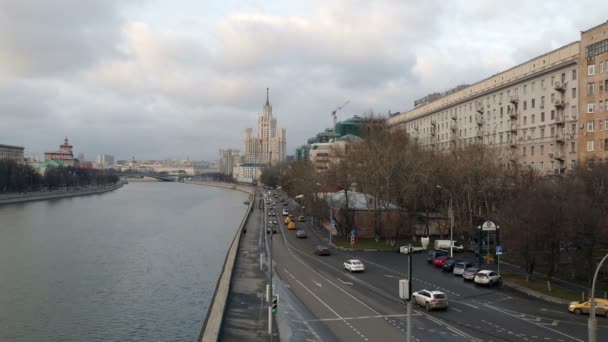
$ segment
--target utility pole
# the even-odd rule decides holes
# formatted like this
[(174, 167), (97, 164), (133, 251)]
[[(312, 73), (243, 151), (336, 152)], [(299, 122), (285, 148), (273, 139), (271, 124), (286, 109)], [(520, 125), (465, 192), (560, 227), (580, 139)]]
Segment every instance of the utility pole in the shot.
[(411, 243), (408, 248), (409, 248), (408, 259), (408, 294), (409, 298), (407, 303), (406, 322), (407, 332), (407, 336), (406, 341), (411, 342), (412, 338), (412, 324), (411, 320), (412, 312), (412, 304), (413, 306), (412, 299), (412, 259), (413, 249)]
[(598, 273), (604, 263), (608, 257), (607, 253), (602, 259), (598, 265), (595, 272), (593, 279), (590, 299), (590, 310), (588, 322), (588, 338), (589, 342), (597, 342), (597, 326), (595, 304), (595, 285)]

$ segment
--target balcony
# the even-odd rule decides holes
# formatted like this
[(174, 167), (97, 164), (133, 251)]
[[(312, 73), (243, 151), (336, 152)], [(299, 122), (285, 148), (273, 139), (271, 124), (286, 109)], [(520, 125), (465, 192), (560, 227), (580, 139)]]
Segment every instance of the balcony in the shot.
[(564, 125), (565, 123), (565, 117), (564, 113), (557, 113), (555, 120), (556, 120), (556, 124), (560, 125)]
[(450, 125), (450, 129), (454, 132), (457, 131), (457, 126), (456, 122), (452, 122)]
[(436, 136), (437, 132), (437, 130), (435, 126), (431, 126), (430, 132), (431, 136)]
[(479, 126), (483, 125), (484, 122), (483, 117), (482, 115), (476, 115), (475, 120), (476, 124)]
[(477, 101), (475, 105), (476, 111), (481, 114), (485, 113), (484, 112), (484, 108), (483, 101)]
[(511, 109), (513, 110), (510, 110), (508, 114), (509, 114), (510, 119), (517, 119), (518, 115), (518, 111), (515, 109)]
[(511, 95), (509, 98), (509, 102), (510, 102), (516, 105), (519, 103), (519, 96), (517, 95)]
[(514, 133), (516, 134), (518, 129), (518, 125), (515, 123), (511, 123), (510, 128), (510, 132)]
[(483, 138), (483, 130), (481, 127), (477, 129), (475, 135), (476, 138)]
[(558, 151), (553, 153), (553, 158), (557, 160), (564, 161), (565, 159), (564, 153), (560, 151)]
[(554, 106), (557, 108), (564, 108), (564, 106), (565, 104), (563, 99), (555, 99), (554, 102)]
[(555, 141), (558, 143), (564, 143), (565, 139), (564, 141), (564, 134), (562, 133), (557, 133), (555, 136)]
[(515, 137), (510, 137), (509, 141), (507, 142), (509, 142), (509, 146), (512, 148), (517, 148), (517, 142)]
[(556, 82), (554, 82), (554, 89), (560, 92), (565, 92), (566, 88), (566, 86), (564, 82), (558, 81)]

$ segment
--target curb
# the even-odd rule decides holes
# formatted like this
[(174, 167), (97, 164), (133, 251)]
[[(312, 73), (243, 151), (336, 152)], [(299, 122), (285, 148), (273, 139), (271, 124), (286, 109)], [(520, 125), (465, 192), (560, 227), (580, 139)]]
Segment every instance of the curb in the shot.
[(534, 290), (529, 289), (523, 286), (503, 280), (503, 285), (513, 289), (517, 291), (528, 295), (545, 301), (554, 303), (559, 304), (564, 304), (566, 305), (570, 303), (570, 301), (546, 295), (541, 293)]

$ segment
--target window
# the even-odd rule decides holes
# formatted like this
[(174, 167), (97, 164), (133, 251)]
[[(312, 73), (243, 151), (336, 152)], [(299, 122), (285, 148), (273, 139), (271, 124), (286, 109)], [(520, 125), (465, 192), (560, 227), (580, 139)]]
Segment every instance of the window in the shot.
[(541, 156), (544, 155), (544, 145), (540, 145), (540, 154)]
[(577, 78), (577, 72), (575, 68), (573, 71), (572, 69), (572, 80), (576, 80)]
[(571, 113), (574, 118), (576, 118), (577, 114), (578, 116), (577, 106), (575, 105), (571, 107)]
[(526, 156), (526, 147), (522, 147), (522, 155), (525, 156)]
[(555, 119), (555, 110), (551, 110), (551, 115), (550, 119), (553, 120)]
[(604, 91), (604, 85), (601, 81), (599, 84), (599, 91), (600, 93)]
[(574, 141), (573, 140), (570, 144), (570, 151), (571, 153), (576, 152), (576, 145)]
[(541, 112), (541, 122), (544, 122), (545, 120), (545, 112)]
[(534, 156), (535, 148), (535, 146), (531, 146), (530, 149), (530, 155), (533, 156)]
[(587, 95), (594, 95), (594, 87), (595, 83), (594, 82), (590, 82), (588, 83), (587, 84)]
[(571, 97), (574, 98), (576, 98), (576, 93), (577, 95), (576, 88), (572, 88), (572, 93)]
[(604, 140), (600, 139), (598, 141), (598, 150), (603, 150), (603, 144)]
[(545, 96), (541, 96), (541, 102), (540, 107), (541, 109), (544, 108), (545, 102)]
[(604, 105), (602, 100), (600, 100), (599, 103), (599, 111), (601, 112), (603, 111), (603, 107)]
[(526, 110), (527, 110), (527, 101), (524, 101), (523, 104), (523, 109)]
[(544, 138), (545, 134), (545, 128), (541, 128), (540, 131), (540, 138)]
[(587, 121), (587, 128), (588, 132), (594, 132), (594, 120), (591, 120)]
[(599, 124), (598, 131), (600, 131), (604, 130), (604, 122), (603, 120), (599, 120), (598, 122)]
[(602, 62), (600, 64), (600, 71), (599, 71), (600, 73), (604, 72), (604, 64), (606, 63)]
[(595, 103), (593, 102), (591, 102), (587, 104), (587, 113), (594, 113), (595, 111)]
[(594, 65), (589, 65), (588, 68), (588, 75), (595, 75), (595, 65), (593, 64)]
[(545, 89), (545, 81), (543, 78), (541, 81), (541, 89), (545, 90), (543, 89)]
[(540, 170), (543, 171), (544, 171), (544, 161), (541, 161), (540, 164)]
[(524, 123), (525, 126), (527, 123), (527, 117), (525, 116), (523, 117), (524, 121), (523, 123)]
[(535, 116), (533, 113), (531, 116), (531, 124), (534, 124), (535, 122)]
[(531, 93), (534, 93), (535, 87), (535, 82), (532, 82), (531, 85)]
[[(527, 95), (527, 85), (524, 85), (523, 88), (523, 95)], [(603, 62), (602, 64), (602, 70), (603, 68)]]
[(588, 140), (587, 143), (587, 151), (594, 151), (594, 141), (592, 140)]

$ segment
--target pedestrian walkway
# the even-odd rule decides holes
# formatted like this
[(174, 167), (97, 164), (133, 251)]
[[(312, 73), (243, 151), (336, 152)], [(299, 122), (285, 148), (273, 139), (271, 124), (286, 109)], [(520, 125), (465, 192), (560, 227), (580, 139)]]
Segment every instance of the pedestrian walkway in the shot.
[[(245, 226), (246, 232), (241, 238), (235, 264), (219, 340), (224, 341), (269, 341), (268, 326), (268, 304), (265, 300), (264, 294), (267, 282), (267, 274), (260, 270), (261, 237), (264, 233), (262, 229), (263, 211), (256, 208), (251, 214)], [(275, 327), (273, 337), (274, 341), (280, 341)], [(277, 325), (273, 323), (273, 328)]]

